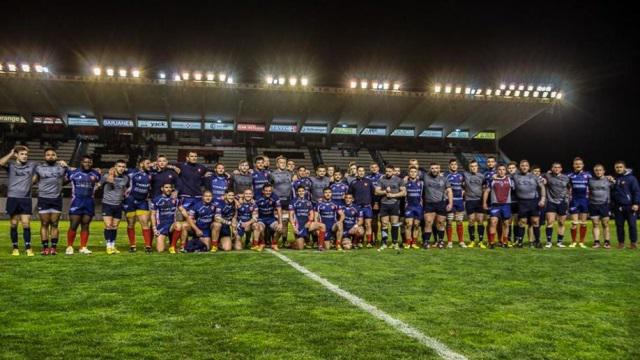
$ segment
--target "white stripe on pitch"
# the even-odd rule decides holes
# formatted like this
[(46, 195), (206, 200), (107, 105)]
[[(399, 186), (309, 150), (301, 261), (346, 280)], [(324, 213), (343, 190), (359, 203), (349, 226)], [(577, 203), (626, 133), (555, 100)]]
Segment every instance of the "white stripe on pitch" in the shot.
[(279, 252), (276, 252), (269, 249), (268, 251), (282, 260), (309, 278), (319, 283), (332, 292), (347, 300), (356, 306), (388, 324), (408, 336), (417, 340), (424, 345), (434, 350), (444, 359), (451, 360), (455, 359), (460, 360), (467, 359), (464, 355), (455, 352), (439, 341), (424, 334), (417, 329), (393, 317), (362, 299), (344, 290), (320, 276), (312, 272), (296, 262)]

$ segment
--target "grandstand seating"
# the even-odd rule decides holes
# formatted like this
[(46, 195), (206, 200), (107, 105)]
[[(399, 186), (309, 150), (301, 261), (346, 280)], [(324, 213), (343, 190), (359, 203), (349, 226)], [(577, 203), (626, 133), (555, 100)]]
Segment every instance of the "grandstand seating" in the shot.
[(342, 150), (334, 148), (329, 149), (321, 149), (323, 163), (329, 165), (333, 165), (341, 169), (346, 170), (349, 163), (353, 161), (358, 164), (367, 166), (373, 162), (374, 162), (369, 153), (367, 149), (361, 149), (355, 152), (351, 150)]
[(419, 152), (397, 151), (380, 150), (380, 153), (385, 162), (402, 168), (406, 168), (410, 159), (417, 159), (421, 167), (428, 168), (430, 163), (434, 162), (440, 164), (441, 169), (447, 169), (448, 167), (449, 160), (457, 157), (452, 153), (428, 152)]
[(271, 169), (276, 167), (275, 161), (275, 157), (282, 155), (290, 158), (296, 162), (296, 166), (304, 166), (308, 168), (313, 168), (311, 157), (309, 153), (308, 149), (304, 148), (295, 149), (291, 148), (280, 148), (276, 149), (270, 148), (258, 148), (258, 155), (266, 154), (271, 155), (270, 158)]

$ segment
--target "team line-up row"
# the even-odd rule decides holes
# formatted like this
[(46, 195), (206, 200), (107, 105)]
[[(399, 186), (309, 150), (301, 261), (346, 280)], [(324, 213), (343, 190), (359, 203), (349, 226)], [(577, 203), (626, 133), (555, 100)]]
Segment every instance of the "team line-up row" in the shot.
[[(319, 165), (312, 176), (307, 168), (281, 156), (276, 159), (276, 167), (271, 171), (268, 157), (257, 156), (252, 169), (247, 161), (241, 161), (237, 168), (229, 173), (220, 162), (210, 169), (199, 163), (197, 152), (189, 152), (184, 162), (171, 163), (161, 154), (154, 162), (142, 158), (135, 169), (127, 169), (125, 160), (120, 160), (104, 174), (93, 166), (92, 157), (83, 156), (78, 169), (58, 160), (55, 148), (45, 149), (43, 163), (28, 161), (29, 149), (19, 145), (0, 160), (8, 172), (8, 193), (6, 211), (11, 218), (10, 234), (14, 255), (20, 255), (18, 244), (18, 225), (22, 225), (26, 254), (32, 257), (30, 223), (32, 212), (31, 188), (37, 183), (38, 199), (37, 208), (41, 223), (42, 255), (57, 254), (58, 224), (62, 210), (62, 188), (67, 182), (72, 186), (66, 254), (72, 255), (77, 232), (80, 227), (80, 253), (88, 254), (89, 226), (95, 214), (95, 192), (102, 189), (101, 210), (107, 254), (116, 254), (117, 229), (122, 217), (126, 218), (130, 251), (136, 251), (135, 223), (140, 223), (146, 252), (151, 253), (155, 235), (156, 251), (175, 253), (178, 248), (185, 252), (241, 250), (250, 244), (252, 249), (260, 251), (267, 245), (277, 251), (279, 244), (296, 249), (313, 246), (321, 250), (334, 248), (338, 250), (375, 246), (380, 233), (380, 251), (390, 247), (417, 248), (421, 236), (422, 248), (453, 246), (454, 230), (460, 247), (484, 247), (485, 223), (489, 247), (523, 247), (526, 234), (532, 247), (541, 247), (541, 226), (545, 229), (546, 247), (551, 247), (555, 225), (557, 246), (564, 247), (565, 219), (571, 219), (571, 247), (584, 247), (588, 218), (593, 222), (594, 247), (610, 247), (609, 220), (614, 215), (619, 248), (624, 247), (626, 222), (629, 230), (630, 247), (635, 249), (637, 240), (636, 226), (640, 192), (637, 180), (622, 161), (614, 163), (614, 175), (606, 175), (604, 165), (593, 166), (593, 174), (584, 170), (583, 159), (574, 158), (571, 172), (564, 174), (561, 163), (556, 163), (546, 172), (524, 160), (503, 165), (488, 157), (486, 170), (481, 173), (478, 162), (471, 161), (463, 172), (454, 158), (444, 173), (434, 162), (425, 170), (412, 158), (406, 171), (388, 164), (382, 173), (375, 162), (368, 168), (352, 162), (344, 174), (338, 167)], [(463, 220), (467, 214), (469, 245), (465, 242)], [(290, 223), (295, 238), (293, 242), (287, 240)]]

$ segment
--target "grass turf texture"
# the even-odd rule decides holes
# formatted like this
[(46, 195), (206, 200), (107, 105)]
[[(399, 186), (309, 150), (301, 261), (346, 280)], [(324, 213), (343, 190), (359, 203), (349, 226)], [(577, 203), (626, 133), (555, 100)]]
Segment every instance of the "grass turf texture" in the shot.
[[(95, 255), (51, 258), (9, 257), (8, 222), (0, 222), (0, 330), (1, 358), (174, 358), (343, 359), (436, 358), (435, 353), (324, 289), (272, 255), (254, 253), (151, 255), (141, 253), (107, 256), (102, 245), (102, 223), (94, 223), (90, 242)], [(640, 329), (640, 252), (627, 250), (541, 249), (480, 250), (456, 248), (452, 250), (392, 251), (359, 250), (346, 253), (302, 251), (282, 251), (289, 257), (336, 284), (472, 359), (637, 359), (640, 351), (633, 343)], [(123, 226), (119, 233), (119, 247), (126, 250), (126, 235)], [(33, 224), (35, 250), (39, 250), (38, 223)], [(65, 235), (67, 221), (60, 228)]]

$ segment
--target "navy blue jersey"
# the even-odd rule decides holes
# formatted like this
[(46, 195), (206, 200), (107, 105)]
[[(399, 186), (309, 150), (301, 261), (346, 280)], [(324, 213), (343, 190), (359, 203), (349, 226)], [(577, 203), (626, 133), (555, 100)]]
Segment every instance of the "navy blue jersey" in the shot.
[(464, 175), (459, 172), (446, 172), (445, 176), (450, 184), (451, 186), (454, 201), (459, 200), (463, 200), (463, 193)]
[(165, 169), (163, 170), (152, 170), (151, 175), (151, 197), (154, 198), (162, 194), (161, 188), (163, 184), (169, 183), (173, 185), (175, 189), (177, 185), (178, 175), (174, 170), (170, 169)]
[[(374, 187), (379, 186), (379, 180), (382, 178), (383, 174), (381, 173), (370, 173), (364, 177), (367, 178), (373, 183)], [(381, 196), (375, 195), (375, 191), (374, 190), (373, 202), (378, 203), (380, 202), (381, 198)]]
[(220, 175), (215, 174), (211, 176), (205, 177), (205, 188), (212, 192), (214, 200), (222, 200), (226, 191), (229, 187), (230, 183), (230, 179), (226, 174)]
[(488, 187), (491, 180), (496, 173), (495, 169), (487, 169), (484, 173), (484, 184), (487, 188)]
[(237, 214), (239, 221), (244, 222), (248, 221), (252, 219), (254, 214), (257, 210), (257, 205), (255, 201), (247, 202), (243, 201), (239, 206), (237, 210)]
[(178, 200), (170, 196), (165, 196), (164, 193), (153, 198), (150, 205), (151, 210), (155, 211), (156, 224), (170, 224), (174, 223), (176, 219), (176, 215), (178, 207)]
[(236, 209), (235, 202), (231, 202), (231, 203), (224, 201), (217, 203), (216, 210), (216, 216), (220, 216), (221, 218), (225, 220), (230, 221), (235, 217), (236, 213)]
[(252, 173), (252, 178), (253, 188), (254, 194), (260, 194), (264, 185), (270, 183), (270, 176), (269, 171), (265, 170), (260, 170), (254, 169)]
[(302, 224), (308, 222), (310, 214), (314, 209), (313, 204), (308, 199), (300, 198), (296, 198), (289, 206), (289, 210), (293, 211), (296, 218), (298, 224)]
[(424, 185), (423, 181), (419, 179), (412, 180), (408, 178), (405, 186), (407, 194), (406, 199), (406, 206), (416, 207), (417, 206), (421, 206), (422, 204)]
[(345, 230), (349, 230), (358, 223), (360, 219), (364, 217), (362, 211), (352, 204), (351, 205), (345, 206), (341, 208), (345, 216), (344, 221)]
[(589, 179), (593, 178), (589, 172), (583, 171), (578, 172), (573, 172), (567, 175), (569, 176), (571, 187), (571, 195), (572, 199), (588, 199), (588, 187)]
[(332, 200), (337, 204), (344, 204), (344, 197), (348, 190), (348, 185), (342, 182), (337, 182), (339, 183), (333, 183), (330, 187), (332, 191)]
[(151, 174), (145, 171), (137, 169), (130, 169), (127, 173), (130, 180), (128, 188), (126, 192), (126, 196), (131, 197), (137, 200), (146, 200), (149, 194), (151, 186), (151, 181), (152, 177)]
[(96, 171), (92, 169), (86, 171), (79, 169), (67, 170), (65, 176), (65, 180), (70, 182), (72, 187), (72, 198), (77, 199), (93, 199), (95, 186), (99, 181), (102, 176)]
[(358, 206), (363, 206), (371, 205), (374, 197), (374, 193), (375, 189), (373, 183), (370, 179), (366, 178), (357, 178), (350, 183), (349, 187), (348, 192), (354, 196), (354, 201)]
[(210, 228), (215, 216), (216, 210), (215, 204), (212, 202), (206, 203), (200, 200), (194, 204), (189, 211), (189, 215), (193, 217), (196, 223), (196, 226), (201, 229), (206, 229)]
[(312, 185), (311, 179), (307, 177), (303, 177), (293, 182), (292, 190), (293, 194), (293, 198), (297, 198), (297, 188), (301, 186), (305, 187), (305, 196), (309, 201), (311, 198), (311, 193), (310, 193)]
[(185, 162), (182, 162), (175, 165), (180, 171), (177, 184), (178, 195), (192, 197), (201, 197), (201, 188), (204, 176), (207, 171), (206, 167), (201, 164), (193, 164)]
[(275, 194), (271, 194), (268, 198), (263, 196), (258, 199), (256, 203), (258, 210), (259, 218), (263, 219), (264, 218), (268, 218), (275, 217), (276, 209), (281, 208), (281, 204), (279, 198)]
[(315, 207), (315, 209), (320, 216), (321, 220), (324, 222), (336, 222), (338, 213), (339, 206), (331, 201), (327, 201), (323, 199), (319, 201)]

